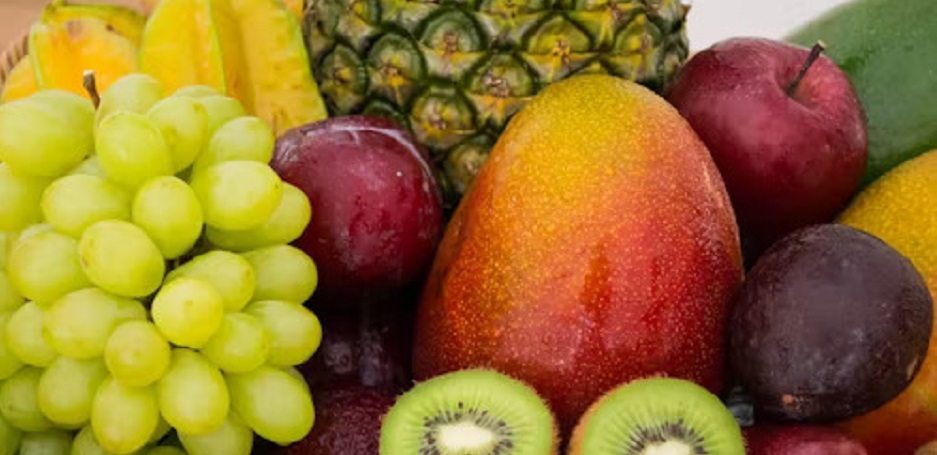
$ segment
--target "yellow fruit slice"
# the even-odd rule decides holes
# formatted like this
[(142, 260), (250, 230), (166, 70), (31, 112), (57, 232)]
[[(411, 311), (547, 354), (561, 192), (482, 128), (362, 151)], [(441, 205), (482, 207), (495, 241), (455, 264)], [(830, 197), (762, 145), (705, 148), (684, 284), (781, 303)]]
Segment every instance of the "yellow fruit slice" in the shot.
[(151, 15), (144, 31), (140, 52), (140, 63), (142, 71), (154, 77), (162, 83), (167, 95), (183, 87), (191, 85), (207, 85), (226, 94), (225, 68), (219, 25), (212, 7), (213, 0), (166, 0), (159, 3)]
[(89, 96), (83, 88), (83, 73), (88, 70), (95, 70), (98, 89), (102, 94), (114, 82), (125, 75), (136, 71), (137, 54), (135, 46), (130, 40), (112, 31), (104, 21), (94, 18), (77, 18), (67, 20), (60, 24), (38, 23), (32, 27), (29, 39), (30, 58), (36, 77), (37, 84), (40, 89), (63, 89), (85, 97)]
[(57, 0), (47, 5), (43, 12), (41, 21), (48, 23), (59, 24), (72, 19), (83, 18), (95, 18), (104, 21), (110, 29), (133, 42), (134, 46), (139, 46), (146, 22), (146, 17), (136, 11), (122, 6), (106, 4), (74, 4), (68, 3), (64, 0)]
[(299, 20), (278, 0), (230, 0), (239, 24), (243, 56), (246, 66), (250, 90), (242, 90), (237, 94), (248, 110), (268, 123), (277, 135), (288, 129), (326, 118), (327, 112), (311, 70)]
[(304, 7), (304, 0), (282, 0), (284, 4), (295, 16), (300, 23), (301, 23), (303, 19)]
[(27, 57), (19, 61), (10, 72), (1, 92), (0, 93), (0, 103), (4, 103), (21, 99), (26, 98), (38, 91), (35, 75), (30, 59)]

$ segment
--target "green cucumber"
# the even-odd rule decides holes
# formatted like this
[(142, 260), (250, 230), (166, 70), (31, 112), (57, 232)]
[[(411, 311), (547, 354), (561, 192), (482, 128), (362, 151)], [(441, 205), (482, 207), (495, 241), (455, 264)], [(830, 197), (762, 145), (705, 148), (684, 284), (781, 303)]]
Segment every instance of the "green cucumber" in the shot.
[(937, 149), (937, 0), (856, 0), (832, 11), (791, 34), (786, 41), (809, 47), (821, 39), (827, 46), (827, 54), (851, 77), (867, 114), (869, 125), (869, 158), (863, 180), (863, 187), (899, 164), (932, 149)]

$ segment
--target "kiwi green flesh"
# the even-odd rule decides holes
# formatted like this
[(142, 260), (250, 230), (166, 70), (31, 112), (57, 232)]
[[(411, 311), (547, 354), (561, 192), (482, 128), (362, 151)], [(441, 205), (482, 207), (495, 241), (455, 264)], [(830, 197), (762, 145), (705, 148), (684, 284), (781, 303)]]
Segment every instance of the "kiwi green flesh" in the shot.
[(399, 398), (383, 421), (380, 448), (381, 455), (549, 455), (553, 453), (556, 430), (552, 414), (541, 398), (525, 384), (495, 372), (486, 370), (466, 370), (440, 376), (419, 384)]
[(690, 382), (676, 379), (656, 378), (635, 381), (612, 392), (601, 400), (582, 424), (582, 438), (576, 442), (580, 445), (578, 453), (593, 455), (745, 455), (744, 443), (740, 428), (733, 416), (719, 399), (703, 388)]

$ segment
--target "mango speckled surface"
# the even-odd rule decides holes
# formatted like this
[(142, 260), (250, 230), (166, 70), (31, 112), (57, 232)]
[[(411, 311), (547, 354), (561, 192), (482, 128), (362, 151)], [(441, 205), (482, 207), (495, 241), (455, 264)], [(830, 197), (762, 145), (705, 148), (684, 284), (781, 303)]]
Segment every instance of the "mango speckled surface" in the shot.
[[(937, 296), (937, 212), (933, 209), (937, 198), (937, 150), (924, 154), (897, 167), (871, 185), (853, 201), (852, 205), (841, 215), (838, 221), (877, 236), (910, 259), (925, 279), (932, 294)], [(911, 455), (917, 447), (937, 438), (937, 323), (930, 339), (930, 349), (918, 375), (907, 389), (895, 399), (872, 413), (851, 420), (844, 425), (845, 430), (864, 444), (872, 454)], [(898, 420), (902, 425), (893, 425)]]
[(742, 277), (737, 227), (722, 181), (705, 146), (674, 109), (654, 93), (635, 84), (607, 76), (579, 76), (550, 86), (512, 120), (475, 184), (458, 209), (443, 240), (419, 310), (414, 365), (417, 378), (424, 379), (446, 371), (475, 366), (493, 367), (530, 383), (548, 399), (567, 432), (595, 399), (624, 381), (660, 372), (697, 381), (712, 391), (721, 388), (724, 359), (724, 329), (728, 301)]

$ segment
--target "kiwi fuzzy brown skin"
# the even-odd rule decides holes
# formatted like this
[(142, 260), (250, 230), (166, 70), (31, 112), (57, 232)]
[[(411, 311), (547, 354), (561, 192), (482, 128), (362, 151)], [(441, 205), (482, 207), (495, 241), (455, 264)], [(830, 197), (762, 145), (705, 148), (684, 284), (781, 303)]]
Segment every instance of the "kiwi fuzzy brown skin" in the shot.
[[(512, 434), (516, 426), (522, 426), (534, 431), (542, 430), (549, 433), (532, 438), (521, 438), (535, 443), (537, 447), (526, 447), (523, 451), (512, 441), (508, 444), (499, 444), (492, 455), (559, 455), (560, 445), (559, 431), (555, 416), (546, 403), (531, 386), (516, 379), (493, 370), (471, 369), (452, 372), (417, 383), (414, 388), (399, 397), (394, 405), (382, 420), (379, 455), (439, 455), (452, 452), (443, 452), (436, 447), (414, 446), (412, 440), (401, 444), (402, 435), (420, 434), (418, 443), (441, 443), (439, 433), (416, 430), (408, 426), (415, 421), (427, 424), (447, 424), (467, 421), (464, 416), (476, 416), (475, 425), (495, 432)], [(430, 414), (413, 415), (429, 406), (425, 402), (436, 404), (446, 401), (451, 407), (457, 402), (457, 410), (439, 409)], [(522, 413), (511, 416), (498, 415), (496, 408), (485, 408), (484, 405), (501, 405), (513, 410), (526, 406)], [(477, 400), (478, 391), (498, 390), (502, 390), (484, 398), (490, 402), (480, 405), (469, 400)], [(460, 392), (476, 387), (469, 396), (456, 396)], [(532, 416), (531, 420), (520, 422), (509, 419)]]

